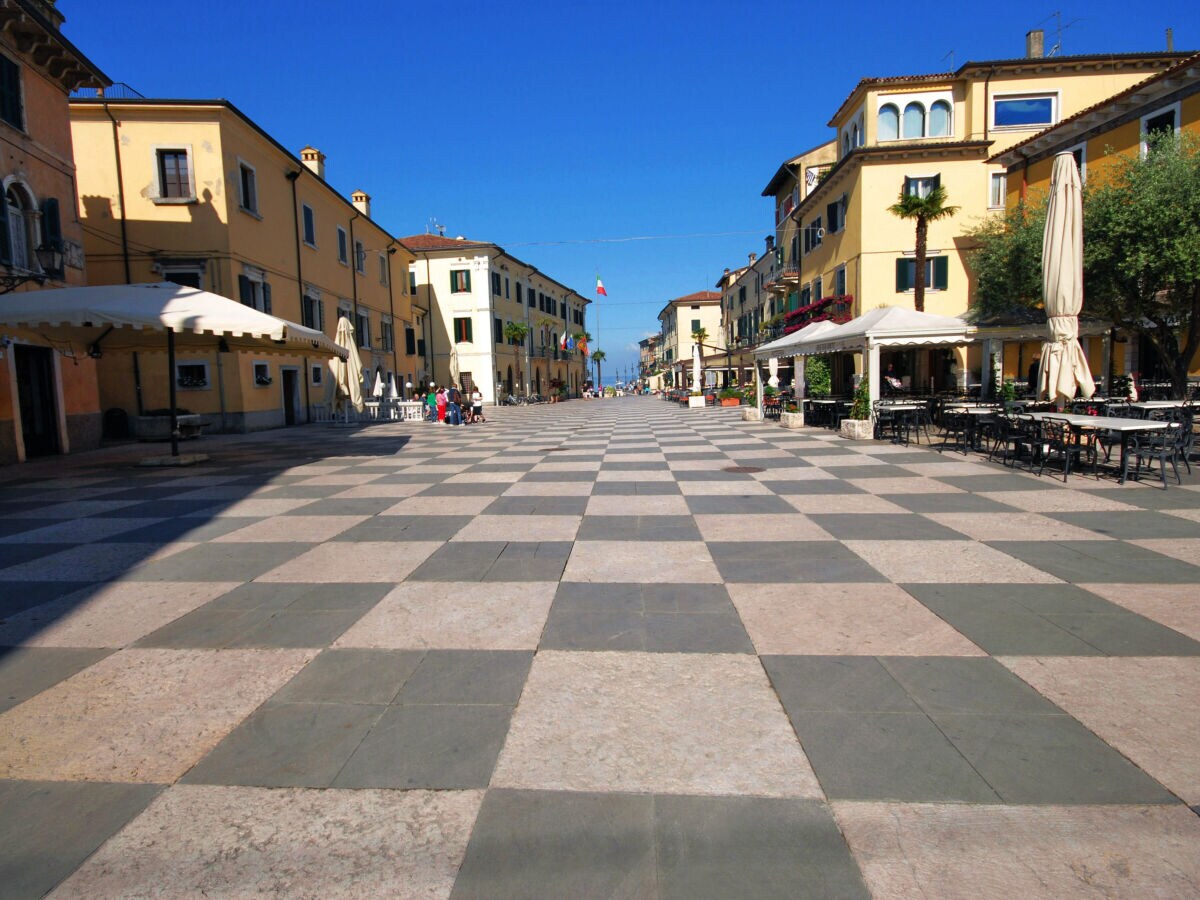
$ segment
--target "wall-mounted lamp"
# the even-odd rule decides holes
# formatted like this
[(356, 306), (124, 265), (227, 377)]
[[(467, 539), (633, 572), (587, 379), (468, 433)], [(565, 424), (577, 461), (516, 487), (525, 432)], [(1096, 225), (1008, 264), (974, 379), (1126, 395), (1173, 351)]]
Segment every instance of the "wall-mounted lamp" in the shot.
[(40, 286), (46, 282), (47, 278), (53, 276), (61, 279), (64, 263), (64, 254), (61, 248), (51, 245), (44, 245), (34, 250), (41, 272), (24, 272), (16, 275), (10, 269), (8, 273), (0, 276), (0, 294), (5, 294), (28, 282), (34, 282)]

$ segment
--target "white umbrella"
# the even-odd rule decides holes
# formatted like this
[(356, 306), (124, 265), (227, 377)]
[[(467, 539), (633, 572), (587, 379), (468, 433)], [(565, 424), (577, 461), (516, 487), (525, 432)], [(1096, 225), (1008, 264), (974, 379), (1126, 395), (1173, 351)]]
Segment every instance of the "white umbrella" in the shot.
[(1090, 398), (1096, 390), (1086, 358), (1078, 341), (1078, 318), (1083, 302), (1083, 284), (1082, 273), (1083, 251), (1081, 184), (1077, 166), (1071, 152), (1057, 154), (1054, 160), (1043, 244), (1043, 291), (1050, 338), (1042, 347), (1038, 394), (1062, 403), (1074, 397), (1077, 390), (1085, 398)]
[(377, 370), (375, 374), (375, 377), (371, 393), (374, 398), (381, 399), (384, 394), (384, 385), (382, 377), (382, 373)]
[(449, 372), (451, 384), (458, 384), (460, 373), (460, 368), (457, 345), (451, 351), (449, 363)]
[(701, 353), (699, 344), (693, 344), (693, 358), (692, 389), (699, 392), (702, 388), (701, 374), (702, 372), (701, 357)]
[(394, 373), (389, 376), (386, 397), (390, 400), (395, 400), (399, 399), (399, 393)]
[(335, 338), (337, 345), (349, 352), (346, 361), (336, 358), (331, 360), (329, 366), (340, 396), (339, 401), (348, 416), (348, 408), (344, 402), (348, 400), (358, 413), (364, 410), (362, 391), (362, 367), (356, 344), (354, 329), (348, 317), (339, 317)]
[(768, 358), (768, 367), (769, 375), (768, 384), (774, 388), (778, 388), (780, 383), (778, 378), (779, 360), (775, 357)]

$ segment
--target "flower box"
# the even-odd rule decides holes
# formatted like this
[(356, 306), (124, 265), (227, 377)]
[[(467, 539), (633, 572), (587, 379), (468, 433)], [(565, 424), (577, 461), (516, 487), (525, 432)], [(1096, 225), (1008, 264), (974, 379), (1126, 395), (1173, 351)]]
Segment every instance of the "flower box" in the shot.
[(723, 398), (719, 400), (721, 407), (733, 407), (740, 406), (741, 402), (740, 398), (732, 397), (734, 398)]
[(872, 440), (874, 436), (873, 423), (871, 419), (845, 419), (840, 422), (839, 431), (841, 436), (850, 440), (861, 441)]
[(792, 429), (803, 427), (804, 423), (804, 413), (798, 412), (782, 412), (780, 415), (780, 425), (785, 428)]

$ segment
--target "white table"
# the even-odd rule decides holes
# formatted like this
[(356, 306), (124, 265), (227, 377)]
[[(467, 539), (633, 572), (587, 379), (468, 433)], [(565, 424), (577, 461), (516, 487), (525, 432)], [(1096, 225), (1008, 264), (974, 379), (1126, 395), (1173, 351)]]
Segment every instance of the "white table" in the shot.
[(1118, 433), (1121, 438), (1121, 451), (1120, 466), (1122, 475), (1118, 482), (1122, 484), (1129, 437), (1137, 432), (1156, 431), (1171, 427), (1176, 427), (1176, 423), (1107, 416), (1094, 416), (1063, 413), (1020, 413), (1022, 417), (1041, 421), (1047, 418), (1066, 422), (1074, 429), (1087, 429), (1100, 430)]
[(1127, 404), (1130, 408), (1146, 410), (1181, 408), (1185, 405), (1186, 401), (1182, 400), (1165, 400), (1163, 401), (1140, 401)]

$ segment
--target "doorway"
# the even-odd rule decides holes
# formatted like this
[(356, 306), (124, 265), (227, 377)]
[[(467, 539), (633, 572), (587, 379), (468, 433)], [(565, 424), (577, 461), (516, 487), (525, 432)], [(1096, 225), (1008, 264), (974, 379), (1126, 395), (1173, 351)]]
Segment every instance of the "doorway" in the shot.
[(294, 426), (300, 421), (300, 407), (299, 374), (298, 370), (293, 368), (281, 368), (282, 389), (285, 426)]
[(53, 351), (49, 348), (15, 345), (13, 349), (25, 454), (26, 459), (58, 453), (60, 449), (58, 430), (58, 416), (53, 367)]

